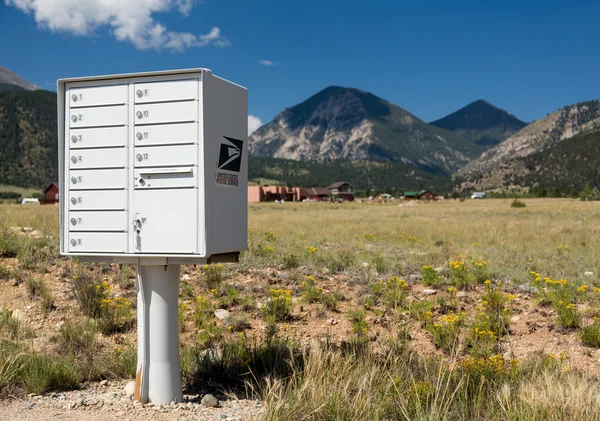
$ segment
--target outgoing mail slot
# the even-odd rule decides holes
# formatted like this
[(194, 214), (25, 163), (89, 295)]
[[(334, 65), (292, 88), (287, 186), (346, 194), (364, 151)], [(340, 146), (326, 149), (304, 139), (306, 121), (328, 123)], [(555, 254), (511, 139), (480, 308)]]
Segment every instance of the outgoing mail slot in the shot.
[(127, 209), (127, 194), (125, 190), (113, 190), (101, 191), (94, 190), (90, 191), (69, 191), (69, 210), (123, 210)]
[(197, 187), (197, 167), (178, 167), (176, 168), (158, 168), (136, 169), (134, 172), (134, 188), (139, 189), (175, 188), (190, 187)]
[(125, 211), (71, 211), (68, 215), (68, 221), (69, 231), (109, 231), (124, 232), (127, 228), (127, 222), (126, 218), (127, 214)]
[(70, 151), (69, 165), (71, 169), (98, 168), (123, 168), (126, 166), (127, 152), (127, 148), (109, 148), (107, 149), (92, 149), (74, 150)]
[(127, 85), (117, 85), (115, 86), (98, 86), (92, 87), (70, 88), (66, 94), (71, 108), (89, 106), (112, 105), (127, 104)]
[(68, 134), (67, 142), (70, 149), (92, 148), (101, 147), (121, 147), (127, 145), (128, 135), (127, 127), (121, 126), (123, 127), (105, 127), (89, 130), (91, 129), (71, 129)]
[(124, 104), (119, 106), (115, 106), (91, 108), (82, 108), (70, 109), (68, 116), (71, 128), (78, 127), (118, 126), (122, 126), (126, 125), (128, 120), (127, 108)]
[(67, 240), (67, 244), (69, 252), (94, 253), (110, 252), (119, 253), (125, 253), (127, 246), (127, 233), (75, 232), (70, 232)]
[(170, 101), (193, 100), (198, 99), (198, 80), (183, 80), (181, 81), (153, 82), (149, 83), (139, 83), (135, 84), (135, 102), (138, 103), (159, 102)]
[(127, 176), (126, 169), (103, 169), (99, 170), (70, 170), (66, 182), (70, 190), (81, 190), (104, 189), (125, 189), (127, 182)]
[(196, 165), (198, 152), (197, 145), (176, 145), (174, 146), (150, 147), (136, 147), (134, 151), (134, 163), (135, 167), (145, 167), (174, 166), (182, 165), (191, 166)]
[(140, 125), (162, 123), (193, 122), (198, 121), (199, 116), (197, 100), (187, 102), (166, 103), (135, 105), (135, 125)]
[(183, 144), (190, 144), (197, 143), (198, 139), (198, 123), (183, 123), (179, 124), (159, 125), (153, 125), (141, 127), (137, 127), (135, 131), (134, 141), (136, 146), (160, 145)]

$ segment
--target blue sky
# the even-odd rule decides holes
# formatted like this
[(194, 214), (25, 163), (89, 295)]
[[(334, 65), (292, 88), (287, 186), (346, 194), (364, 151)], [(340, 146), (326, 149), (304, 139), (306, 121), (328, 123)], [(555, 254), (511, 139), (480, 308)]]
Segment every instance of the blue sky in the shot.
[(54, 90), (56, 79), (64, 77), (195, 67), (204, 67), (249, 89), (249, 111), (265, 123), (286, 107), (296, 104), (330, 84), (361, 88), (389, 100), (427, 121), (437, 119), (477, 99), (485, 99), (527, 121), (536, 119), (574, 102), (599, 98), (600, 41), (600, 2), (504, 1), (344, 1), (322, 0), (287, 1), (261, 0), (0, 0), (0, 64), (43, 88)]

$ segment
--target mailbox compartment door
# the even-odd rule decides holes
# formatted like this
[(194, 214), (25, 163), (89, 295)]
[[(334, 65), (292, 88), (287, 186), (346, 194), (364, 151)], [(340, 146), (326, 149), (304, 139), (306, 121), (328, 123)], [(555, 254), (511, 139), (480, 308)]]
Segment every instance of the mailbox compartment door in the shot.
[(180, 165), (189, 166), (197, 165), (197, 157), (198, 153), (196, 145), (173, 145), (175, 146), (157, 147), (136, 147), (134, 154), (136, 168), (143, 167), (153, 167), (176, 166)]
[(134, 190), (134, 206), (133, 219), (139, 221), (139, 232), (133, 231), (134, 251), (138, 253), (175, 253), (188, 254), (197, 252), (197, 237), (198, 229), (197, 210), (198, 189), (166, 189), (162, 190)]
[(125, 189), (127, 182), (127, 176), (126, 169), (104, 169), (102, 170), (70, 170), (67, 182), (70, 190), (110, 189)]
[(117, 85), (113, 86), (99, 86), (75, 88), (69, 88), (68, 103), (71, 108), (91, 106), (116, 105), (125, 104), (127, 103), (127, 85)]
[(113, 168), (124, 168), (126, 165), (127, 153), (127, 149), (123, 148), (112, 148), (108, 149), (96, 149), (70, 150), (69, 167), (73, 169)]
[(69, 231), (111, 231), (122, 232), (126, 231), (127, 227), (126, 212), (122, 211), (106, 211), (102, 212), (92, 211), (71, 211), (69, 214)]
[(128, 118), (128, 110), (126, 105), (121, 105), (117, 106), (113, 106), (90, 108), (79, 108), (69, 110), (69, 119), (71, 128), (88, 127), (115, 126), (123, 126), (127, 124)]
[(155, 82), (145, 83), (139, 83), (135, 84), (135, 103), (161, 102), (170, 101), (195, 100), (198, 99), (198, 80), (182, 80), (178, 81)]
[(126, 251), (127, 243), (127, 233), (76, 232), (69, 232), (68, 239), (68, 248), (69, 252), (82, 253), (123, 253)]
[(69, 192), (69, 201), (68, 205), (70, 210), (127, 210), (127, 192), (124, 190), (108, 190), (106, 191), (75, 191)]
[(71, 129), (69, 133), (69, 148), (72, 149), (91, 148), (110, 147), (122, 147), (126, 145), (128, 141), (127, 127), (122, 127), (105, 127), (92, 130), (86, 129)]
[[(135, 126), (149, 124), (187, 122), (193, 122), (198, 121), (199, 113), (198, 101), (190, 101), (186, 102), (165, 103), (149, 104), (145, 104), (135, 105)], [(140, 130), (136, 127), (136, 131)]]
[(137, 127), (134, 140), (136, 146), (172, 145), (173, 144), (193, 144), (198, 142), (198, 123), (183, 123), (181, 124), (156, 125)]

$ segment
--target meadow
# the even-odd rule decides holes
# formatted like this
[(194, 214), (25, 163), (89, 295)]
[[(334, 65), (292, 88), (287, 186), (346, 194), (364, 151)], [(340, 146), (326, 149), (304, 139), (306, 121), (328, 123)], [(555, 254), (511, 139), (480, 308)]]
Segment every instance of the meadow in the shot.
[[(181, 364), (186, 390), (221, 391), (265, 400), (267, 420), (540, 420), (600, 420), (600, 306), (599, 251), (600, 210), (595, 203), (568, 199), (524, 199), (525, 207), (513, 208), (509, 199), (434, 202), (253, 204), (249, 208), (249, 249), (242, 254), (239, 265), (184, 266), (180, 292)], [(0, 395), (40, 393), (77, 387), (83, 382), (112, 378), (132, 378), (135, 370), (135, 270), (128, 265), (88, 264), (59, 257), (57, 207), (5, 205), (0, 207)], [(215, 309), (226, 309), (230, 314), (222, 320), (215, 317)]]

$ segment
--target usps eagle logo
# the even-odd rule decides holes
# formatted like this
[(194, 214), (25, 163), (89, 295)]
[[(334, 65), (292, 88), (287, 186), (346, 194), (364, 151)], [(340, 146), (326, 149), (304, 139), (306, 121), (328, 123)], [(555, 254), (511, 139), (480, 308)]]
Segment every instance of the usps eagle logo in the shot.
[(222, 136), (226, 140), (221, 142), (218, 161), (218, 168), (221, 170), (236, 172), (240, 172), (242, 153), (243, 141), (238, 139), (230, 138), (232, 137)]

